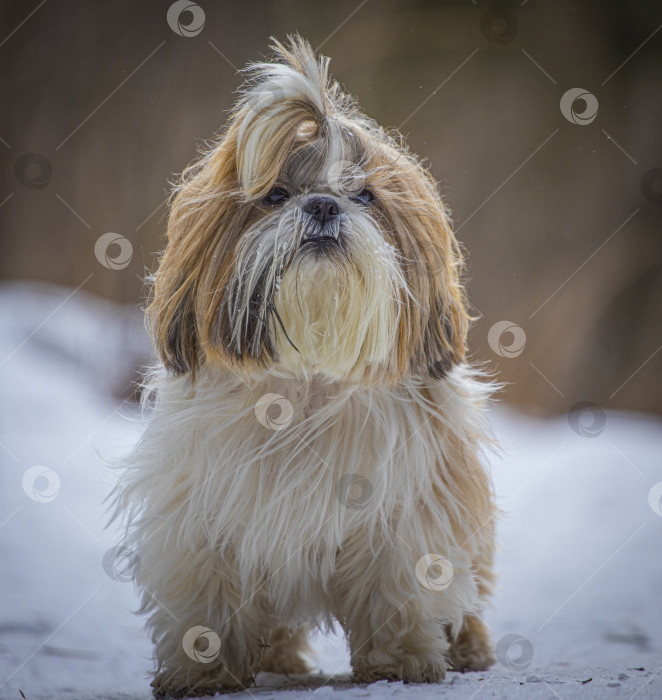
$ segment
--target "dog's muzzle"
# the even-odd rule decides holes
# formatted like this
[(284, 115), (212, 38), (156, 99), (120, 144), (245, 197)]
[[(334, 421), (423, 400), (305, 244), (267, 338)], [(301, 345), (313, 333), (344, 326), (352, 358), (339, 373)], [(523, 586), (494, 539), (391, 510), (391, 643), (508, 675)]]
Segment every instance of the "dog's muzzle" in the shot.
[(340, 208), (338, 203), (334, 198), (326, 196), (312, 196), (302, 205), (302, 211), (310, 217), (310, 221), (312, 225), (307, 227), (303, 237), (303, 242), (316, 242), (333, 241), (337, 242), (340, 228), (338, 225), (340, 214)]

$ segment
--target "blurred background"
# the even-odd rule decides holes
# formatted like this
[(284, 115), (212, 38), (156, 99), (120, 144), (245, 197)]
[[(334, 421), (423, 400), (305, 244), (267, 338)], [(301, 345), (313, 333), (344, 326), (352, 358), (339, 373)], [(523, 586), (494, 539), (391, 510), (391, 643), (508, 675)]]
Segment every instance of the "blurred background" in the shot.
[[(470, 299), (480, 316), (469, 339), (474, 359), (487, 361), (508, 386), (502, 397), (530, 411), (555, 414), (586, 400), (607, 408), (662, 412), (662, 132), (662, 4), (653, 1), (591, 2), (572, 1), (503, 3), (419, 0), (342, 1), (331, 3), (277, 0), (254, 3), (206, 2), (200, 17), (183, 5), (167, 20), (168, 0), (27, 2), (6, 0), (1, 4), (2, 54), (0, 137), (0, 274), (5, 281), (48, 282), (136, 308), (146, 295), (143, 279), (163, 245), (168, 181), (194, 157), (197, 147), (221, 128), (241, 79), (237, 69), (268, 54), (269, 37), (298, 31), (332, 59), (332, 73), (380, 124), (402, 129), (412, 150), (425, 156), (453, 213), (456, 230), (467, 251)], [(100, 263), (94, 249), (101, 235), (110, 234), (96, 248), (118, 262), (113, 269)], [(138, 347), (120, 358), (127, 366), (144, 360)], [(124, 368), (117, 392), (123, 392), (133, 371)], [(565, 112), (560, 98), (572, 88)]]
[[(332, 73), (378, 123), (402, 130), (412, 150), (425, 157), (453, 214), (456, 231), (467, 252), (469, 294), (478, 318), (470, 334), (471, 355), (506, 383), (491, 418), (505, 458), (490, 457), (498, 504), (505, 514), (499, 524), (495, 605), (487, 613), (499, 662), (486, 674), (449, 674), (455, 698), (532, 696), (602, 698), (662, 698), (662, 560), (659, 556), (662, 507), (662, 2), (650, 0), (600, 2), (519, 0), (515, 2), (406, 0), (262, 0), (251, 2), (216, 0), (0, 0), (0, 632), (0, 698), (149, 698), (150, 645), (144, 633), (133, 588), (118, 562), (116, 531), (105, 529), (104, 500), (117, 477), (104, 465), (127, 452), (143, 430), (135, 382), (153, 354), (143, 324), (144, 281), (164, 244), (168, 183), (193, 159), (199, 146), (222, 128), (246, 63), (269, 55), (269, 39), (298, 31), (331, 59)], [(314, 668), (332, 674), (350, 670), (342, 637), (316, 638)]]

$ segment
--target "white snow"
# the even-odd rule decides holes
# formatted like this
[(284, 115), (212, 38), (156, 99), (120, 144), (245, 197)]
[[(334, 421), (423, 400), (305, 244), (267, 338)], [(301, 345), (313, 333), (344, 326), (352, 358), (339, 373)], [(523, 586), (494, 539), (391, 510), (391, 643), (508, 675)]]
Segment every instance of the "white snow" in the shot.
[[(141, 620), (129, 611), (137, 605), (132, 585), (112, 580), (102, 568), (102, 556), (115, 543), (115, 533), (105, 530), (104, 500), (113, 478), (95, 455), (116, 456), (128, 449), (142, 428), (136, 408), (111, 397), (130, 379), (132, 366), (147, 350), (140, 313), (115, 307), (79, 292), (67, 300), (72, 290), (15, 283), (0, 289), (0, 459), (2, 463), (0, 495), (0, 698), (53, 698), (149, 698), (150, 645), (143, 632)], [(365, 687), (348, 684), (348, 653), (342, 637), (315, 638), (316, 665), (323, 674), (291, 679), (261, 674), (256, 687), (239, 695), (279, 699), (406, 696), (421, 700), (431, 698), (662, 698), (662, 518), (659, 505), (649, 503), (649, 491), (662, 480), (662, 424), (657, 417), (607, 412), (605, 430), (594, 439), (574, 434), (565, 415), (548, 421), (524, 416), (502, 405), (493, 410), (493, 422), (504, 447), (504, 457), (493, 461), (493, 473), (503, 516), (499, 525), (498, 588), (487, 616), (496, 642), (509, 634), (521, 636), (534, 658), (517, 669), (517, 647), (511, 647), (511, 668), (501, 662), (485, 673), (449, 674), (443, 683), (430, 687), (381, 682)], [(37, 464), (54, 471), (60, 481), (58, 494), (49, 502), (32, 501), (23, 488), (24, 473)], [(48, 474), (34, 484), (42, 492)], [(319, 684), (334, 673), (330, 686)]]

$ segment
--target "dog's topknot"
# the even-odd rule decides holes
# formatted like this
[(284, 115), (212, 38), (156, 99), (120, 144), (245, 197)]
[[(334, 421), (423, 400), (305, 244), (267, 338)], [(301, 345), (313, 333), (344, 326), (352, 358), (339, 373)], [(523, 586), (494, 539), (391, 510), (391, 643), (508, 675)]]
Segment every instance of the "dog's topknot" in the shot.
[(288, 36), (286, 44), (273, 38), (270, 47), (275, 55), (271, 61), (262, 61), (249, 64), (244, 70), (247, 76), (247, 80), (242, 89), (245, 104), (251, 107), (267, 108), (286, 101), (298, 100), (309, 105), (321, 116), (326, 115), (329, 107), (327, 96), (329, 81), (328, 69), (330, 58), (316, 55), (309, 43), (298, 35)]
[[(282, 164), (286, 155), (297, 149), (297, 144), (320, 142), (327, 138), (330, 118), (337, 116), (347, 101), (337, 84), (329, 81), (328, 71), (329, 59), (315, 54), (310, 44), (299, 36), (289, 36), (286, 45), (272, 39), (273, 60), (253, 63), (246, 68), (247, 80), (240, 92), (241, 96), (233, 112), (233, 120), (238, 127), (237, 138), (237, 170), (241, 188), (248, 197), (265, 195), (277, 176), (276, 168)], [(273, 164), (273, 169), (264, 165)]]

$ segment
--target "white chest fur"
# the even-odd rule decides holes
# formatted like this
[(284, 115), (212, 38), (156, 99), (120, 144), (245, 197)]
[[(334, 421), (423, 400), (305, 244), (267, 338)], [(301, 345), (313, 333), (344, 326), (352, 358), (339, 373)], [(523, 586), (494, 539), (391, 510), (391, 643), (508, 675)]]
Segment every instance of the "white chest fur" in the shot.
[[(465, 368), (459, 368), (447, 379), (427, 386), (414, 382), (391, 389), (344, 388), (334, 383), (304, 382), (270, 373), (248, 386), (234, 374), (201, 371), (193, 387), (187, 378), (162, 378), (156, 381), (156, 402), (145, 434), (127, 462), (122, 494), (133, 525), (134, 539), (144, 551), (154, 533), (172, 557), (174, 549), (204, 553), (220, 563), (230, 557), (238, 567), (241, 586), (248, 593), (268, 579), (274, 598), (287, 607), (308, 606), (305, 591), (324, 589), (335, 573), (336, 556), (353, 533), (360, 532), (362, 539), (373, 543), (375, 553), (388, 544), (409, 549), (414, 559), (429, 552), (440, 552), (452, 559), (458, 571), (469, 568), (472, 545), (458, 542), (452, 526), (467, 506), (452, 471), (467, 458), (456, 450), (481, 438), (485, 427), (477, 407), (488, 389)], [(435, 527), (420, 527), (421, 519), (434, 521)]]

